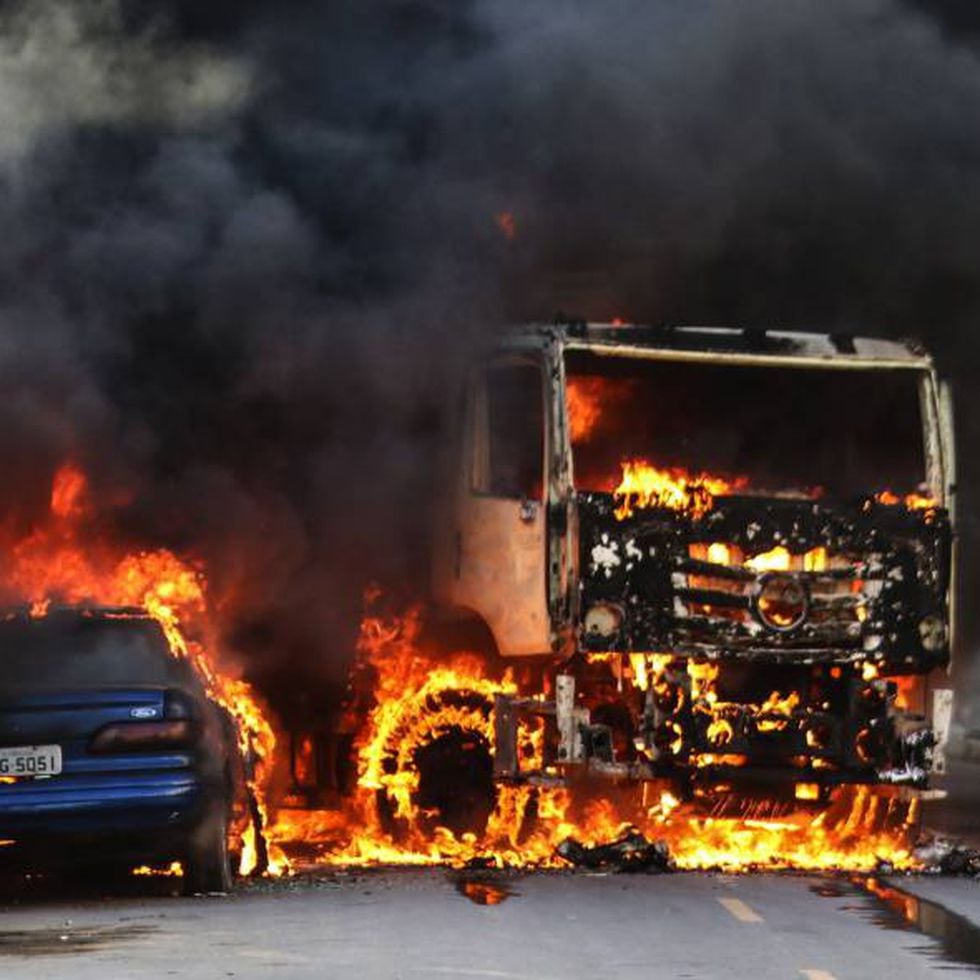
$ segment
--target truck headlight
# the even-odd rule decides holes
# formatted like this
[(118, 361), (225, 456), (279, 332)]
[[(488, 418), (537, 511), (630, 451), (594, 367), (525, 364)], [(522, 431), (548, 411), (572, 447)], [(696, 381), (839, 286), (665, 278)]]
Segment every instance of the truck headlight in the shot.
[(599, 602), (589, 608), (585, 616), (583, 625), (587, 636), (601, 637), (607, 639), (613, 636), (618, 632), (623, 620), (623, 612), (619, 607), (611, 603)]

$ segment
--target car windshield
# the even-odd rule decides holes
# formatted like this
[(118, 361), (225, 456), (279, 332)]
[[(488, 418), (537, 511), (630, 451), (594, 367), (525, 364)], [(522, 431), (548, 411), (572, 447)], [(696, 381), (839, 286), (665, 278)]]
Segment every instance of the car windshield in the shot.
[(920, 489), (925, 476), (923, 433), (919, 395), (920, 372), (911, 370), (852, 370), (672, 362), (570, 351), (566, 355), (568, 411), (576, 489), (611, 492), (620, 482), (623, 460), (641, 460), (660, 469), (679, 469), (696, 476), (706, 474), (726, 481), (742, 492), (851, 498), (884, 490), (907, 494)]
[(191, 678), (190, 666), (172, 655), (163, 632), (156, 622), (141, 618), (113, 618), (53, 614), (39, 619), (14, 618), (0, 623), (0, 692), (29, 690), (36, 691), (134, 685), (186, 686)]

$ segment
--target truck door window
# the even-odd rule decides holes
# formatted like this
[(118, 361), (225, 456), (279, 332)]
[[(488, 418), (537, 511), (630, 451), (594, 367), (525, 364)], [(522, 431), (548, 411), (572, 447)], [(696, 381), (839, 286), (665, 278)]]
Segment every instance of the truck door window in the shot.
[(542, 376), (540, 368), (531, 362), (492, 365), (482, 374), (482, 383), (477, 386), (473, 417), (474, 427), (472, 485), (474, 491), (499, 497), (541, 499), (543, 483), (543, 437), (544, 429)]

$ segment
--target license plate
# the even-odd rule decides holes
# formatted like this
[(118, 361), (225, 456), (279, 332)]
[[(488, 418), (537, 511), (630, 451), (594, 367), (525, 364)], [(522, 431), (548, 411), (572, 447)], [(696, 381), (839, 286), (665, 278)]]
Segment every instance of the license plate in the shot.
[(57, 745), (43, 745), (5, 748), (0, 749), (0, 777), (31, 778), (53, 776), (62, 773), (62, 756), (61, 747)]

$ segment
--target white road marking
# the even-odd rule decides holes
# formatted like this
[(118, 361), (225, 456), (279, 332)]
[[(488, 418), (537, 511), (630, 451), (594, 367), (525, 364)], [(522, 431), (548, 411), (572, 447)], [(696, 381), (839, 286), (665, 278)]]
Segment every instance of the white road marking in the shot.
[(302, 954), (275, 948), (247, 947), (239, 947), (233, 951), (234, 955), (247, 959), (264, 960), (272, 959), (287, 965), (305, 965), (312, 962), (311, 957)]
[(737, 898), (723, 897), (718, 899), (721, 905), (737, 920), (744, 923), (758, 923), (764, 921), (763, 917), (757, 913), (744, 902)]
[(816, 969), (802, 969), (798, 972), (808, 980), (836, 980), (836, 977), (831, 973), (827, 971)]

